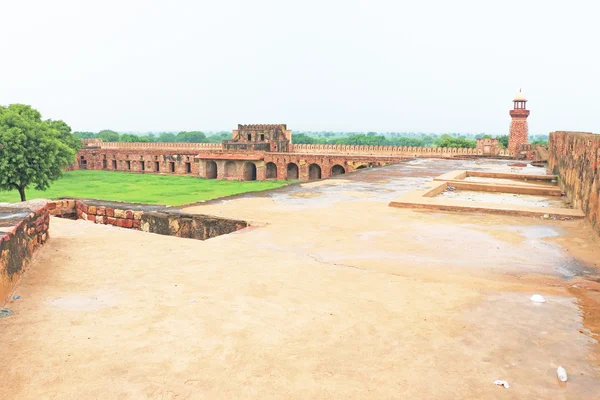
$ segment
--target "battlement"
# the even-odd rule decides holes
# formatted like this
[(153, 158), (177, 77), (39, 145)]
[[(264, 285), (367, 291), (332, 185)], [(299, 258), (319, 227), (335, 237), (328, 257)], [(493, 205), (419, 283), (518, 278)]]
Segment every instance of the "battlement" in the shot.
[(288, 129), (287, 128), (286, 124), (248, 124), (246, 125), (242, 124), (238, 124), (238, 131), (247, 130), (270, 130), (279, 128), (284, 131)]
[[(186, 150), (222, 150), (222, 143), (194, 143), (172, 142), (102, 142), (101, 139), (86, 139), (89, 140), (100, 140), (99, 145), (100, 149), (111, 149), (118, 150), (122, 149), (159, 150), (175, 150), (179, 149)], [(97, 146), (96, 142), (92, 142), (95, 144), (89, 144), (83, 143), (87, 146)]]
[[(469, 156), (474, 155), (478, 156), (489, 155), (484, 153), (484, 149), (470, 148), (461, 148), (421, 147), (399, 146), (374, 146), (352, 145), (333, 145), (311, 144), (294, 144), (290, 146), (290, 152), (296, 153), (317, 154), (365, 155), (390, 156), (404, 155), (416, 157), (451, 157), (459, 155), (464, 155)], [(509, 156), (508, 150), (499, 149), (495, 155), (500, 156)]]

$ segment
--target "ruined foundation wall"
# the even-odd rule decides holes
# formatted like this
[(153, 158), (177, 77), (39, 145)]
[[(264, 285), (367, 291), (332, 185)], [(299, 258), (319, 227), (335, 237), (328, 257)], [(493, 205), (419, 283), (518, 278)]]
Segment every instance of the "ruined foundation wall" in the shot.
[(0, 206), (0, 303), (4, 303), (18, 282), (35, 251), (48, 239), (49, 214), (47, 206), (43, 203), (39, 205), (33, 202), (12, 204), (7, 206)]
[(243, 221), (198, 214), (185, 214), (176, 209), (170, 210), (162, 206), (158, 206), (84, 199), (61, 199), (50, 204), (50, 213), (55, 216), (85, 220), (99, 224), (112, 225), (118, 227), (171, 236), (204, 240), (230, 233), (248, 227), (247, 222)]
[(581, 208), (596, 231), (600, 234), (600, 135), (596, 134), (576, 132), (561, 132), (550, 132), (549, 141), (549, 152), (548, 161), (550, 170), (559, 176), (561, 187), (575, 207)]

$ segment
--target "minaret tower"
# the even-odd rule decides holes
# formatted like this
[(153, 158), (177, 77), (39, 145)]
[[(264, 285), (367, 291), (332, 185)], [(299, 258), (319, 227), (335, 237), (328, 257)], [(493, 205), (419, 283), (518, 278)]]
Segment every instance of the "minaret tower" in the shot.
[(518, 152), (520, 145), (528, 143), (528, 129), (527, 118), (531, 112), (525, 108), (527, 101), (524, 93), (520, 90), (513, 100), (514, 108), (509, 112), (512, 119), (510, 127), (508, 149), (511, 155), (516, 156)]

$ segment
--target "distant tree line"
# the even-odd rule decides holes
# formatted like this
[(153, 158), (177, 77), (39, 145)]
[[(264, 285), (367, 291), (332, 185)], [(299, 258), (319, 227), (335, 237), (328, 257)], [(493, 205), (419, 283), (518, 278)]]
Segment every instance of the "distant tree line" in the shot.
[(231, 138), (231, 132), (221, 132), (209, 135), (199, 131), (184, 131), (177, 133), (170, 132), (141, 134), (121, 133), (111, 130), (103, 130), (96, 133), (92, 132), (73, 132), (77, 137), (85, 139), (93, 138), (97, 138), (101, 139), (105, 142), (175, 142), (198, 143), (218, 143)]
[[(317, 133), (309, 132), (303, 132), (293, 134), (293, 142), (297, 144), (327, 144), (350, 145), (383, 146), (442, 147), (475, 148), (477, 138), (492, 138), (492, 136), (484, 134), (469, 135), (452, 133), (453, 134), (426, 134), (404, 133), (387, 133), (383, 134), (374, 132), (362, 133), (350, 133), (342, 134), (331, 132), (321, 132)], [(530, 137), (531, 143), (536, 144), (547, 144), (547, 136), (541, 135)], [(509, 135), (502, 135), (494, 137), (499, 139), (499, 143), (502, 148), (508, 148)]]
[[(484, 137), (491, 138), (493, 136), (482, 133), (478, 134), (468, 134), (452, 133), (440, 134), (405, 132), (388, 132), (384, 133), (370, 132), (366, 133), (360, 132), (300, 132), (293, 134), (293, 143), (300, 144), (324, 144), (347, 145), (419, 147), (443, 147), (476, 148), (476, 139)], [(97, 133), (89, 132), (74, 132), (75, 135), (81, 138), (99, 138), (106, 142), (176, 142), (199, 143), (218, 143), (231, 138), (231, 132), (220, 132), (208, 135), (200, 131), (184, 131), (177, 133), (170, 132), (142, 134), (120, 133), (110, 130), (103, 130)], [(537, 135), (530, 138), (532, 144), (547, 144), (548, 137), (544, 135)], [(496, 136), (502, 148), (508, 148), (508, 135)]]

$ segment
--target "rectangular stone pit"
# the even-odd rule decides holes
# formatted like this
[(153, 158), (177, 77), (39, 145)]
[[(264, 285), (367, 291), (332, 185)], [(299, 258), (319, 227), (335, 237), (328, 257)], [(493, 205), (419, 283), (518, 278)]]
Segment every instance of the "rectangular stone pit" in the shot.
[(50, 213), (58, 217), (84, 220), (98, 224), (110, 225), (121, 228), (140, 230), (145, 232), (201, 240), (205, 240), (225, 234), (231, 233), (247, 227), (248, 223), (244, 221), (199, 214), (185, 214), (178, 209), (157, 205), (153, 205), (106, 201), (90, 199), (61, 199), (53, 202)]
[[(511, 174), (504, 173), (469, 171), (453, 171), (436, 178), (424, 188), (412, 191), (388, 203), (391, 207), (449, 211), (474, 211), (497, 214), (529, 216), (547, 216), (551, 218), (583, 218), (584, 214), (579, 210), (568, 207), (558, 207), (559, 202), (552, 201), (557, 196), (562, 196), (560, 188), (546, 185), (529, 184), (524, 182), (519, 184), (495, 184), (491, 182), (468, 182), (463, 179), (468, 176), (480, 176), (492, 178), (509, 179), (549, 182), (556, 180), (556, 176), (546, 175)], [(479, 196), (483, 201), (475, 201), (458, 198), (454, 199), (439, 195), (446, 191), (449, 187), (457, 191), (488, 192), (487, 196)], [(526, 196), (545, 197), (552, 206), (527, 205)], [(521, 201), (494, 201), (494, 193), (503, 198), (508, 194), (522, 196)]]

